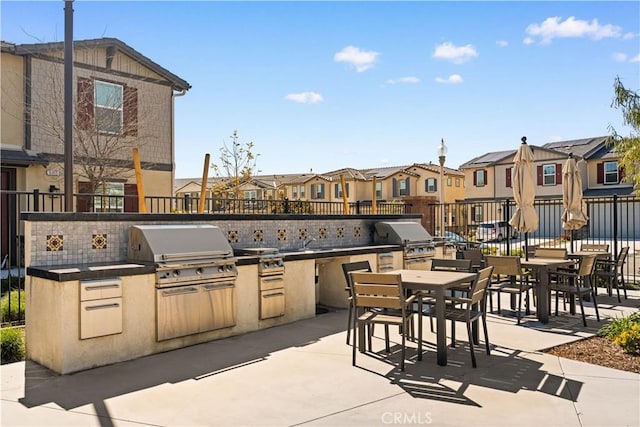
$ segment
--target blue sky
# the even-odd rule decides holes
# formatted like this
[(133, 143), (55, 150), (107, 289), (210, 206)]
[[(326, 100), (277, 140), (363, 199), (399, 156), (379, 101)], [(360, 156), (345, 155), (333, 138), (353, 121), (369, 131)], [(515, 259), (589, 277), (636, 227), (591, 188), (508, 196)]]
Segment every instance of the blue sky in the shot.
[[(640, 88), (640, 2), (480, 2), (327, 2), (87, 1), (74, 1), (74, 40), (114, 36), (193, 85), (191, 91), (176, 100), (176, 177), (200, 177), (205, 153), (216, 163), (221, 145), (237, 129), (241, 142), (253, 141), (260, 174), (314, 172), (321, 173), (345, 167), (368, 168), (411, 164), (415, 162), (437, 162), (437, 148), (442, 137), (448, 147), (446, 166), (455, 167), (483, 153), (517, 148), (522, 135), (532, 144), (607, 135), (609, 124), (626, 133), (621, 112), (611, 108), (614, 78), (618, 75), (630, 90)], [(64, 1), (1, 1), (1, 39), (16, 43), (64, 41)]]

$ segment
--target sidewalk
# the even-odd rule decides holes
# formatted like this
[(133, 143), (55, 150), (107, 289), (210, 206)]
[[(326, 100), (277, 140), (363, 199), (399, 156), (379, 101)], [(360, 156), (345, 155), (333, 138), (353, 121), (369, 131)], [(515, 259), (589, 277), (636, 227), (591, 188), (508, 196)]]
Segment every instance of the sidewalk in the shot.
[[(489, 331), (493, 352), (487, 357), (482, 345), (477, 349), (478, 369), (471, 368), (464, 325), (457, 328), (458, 347), (449, 349), (449, 364), (445, 368), (436, 365), (435, 346), (427, 344), (423, 361), (417, 363), (414, 342), (407, 353), (411, 358), (404, 373), (380, 358), (358, 354), (356, 367), (351, 366), (351, 348), (345, 344), (346, 311), (336, 311), (296, 323), (68, 375), (58, 376), (31, 361), (2, 366), (2, 426), (386, 426), (390, 425), (481, 426), (640, 426), (640, 375), (559, 358), (539, 351), (546, 348), (594, 334), (601, 325), (590, 314), (587, 328), (583, 328), (580, 315), (552, 317), (548, 325), (540, 325), (531, 315), (518, 327), (513, 317), (489, 315)], [(615, 298), (600, 297), (601, 313), (610, 317), (635, 310), (640, 306), (640, 293), (634, 290), (620, 306)], [(425, 318), (425, 341), (436, 343)], [(384, 350), (383, 340), (374, 340), (375, 349)], [(399, 349), (396, 344), (392, 361), (398, 362)]]

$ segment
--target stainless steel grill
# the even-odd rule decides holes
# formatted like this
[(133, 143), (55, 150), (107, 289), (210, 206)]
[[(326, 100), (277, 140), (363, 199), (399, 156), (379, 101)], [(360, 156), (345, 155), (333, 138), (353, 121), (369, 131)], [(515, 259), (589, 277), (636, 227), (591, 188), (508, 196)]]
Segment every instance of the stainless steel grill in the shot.
[(420, 223), (407, 221), (400, 222), (379, 222), (375, 224), (374, 242), (378, 244), (394, 244), (403, 246), (403, 258), (404, 268), (411, 269), (426, 269), (429, 260), (435, 256), (435, 247), (432, 236), (424, 229)]
[(235, 253), (239, 255), (252, 255), (258, 257), (259, 308), (259, 319), (262, 320), (283, 316), (285, 312), (286, 293), (284, 275), (285, 277), (285, 268), (283, 256), (279, 254), (277, 248), (246, 248), (242, 249), (236, 249)]
[(223, 233), (218, 227), (210, 225), (140, 225), (129, 228), (128, 259), (137, 262), (154, 263), (156, 267), (156, 316), (157, 340), (160, 341), (210, 331), (235, 325), (235, 282), (238, 274), (232, 249)]
[(233, 250), (222, 232), (218, 227), (211, 225), (138, 225), (130, 228), (129, 235), (128, 257), (130, 261), (152, 263), (156, 264), (156, 287), (161, 288), (181, 284), (233, 278), (237, 277), (236, 259), (233, 255)]

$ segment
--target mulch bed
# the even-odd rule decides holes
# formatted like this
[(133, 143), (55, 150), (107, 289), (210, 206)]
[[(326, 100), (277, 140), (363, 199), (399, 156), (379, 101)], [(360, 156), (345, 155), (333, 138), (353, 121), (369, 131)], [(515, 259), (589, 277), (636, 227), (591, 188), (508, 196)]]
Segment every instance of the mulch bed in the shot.
[(554, 347), (545, 351), (546, 353), (570, 359), (620, 370), (637, 373), (640, 373), (640, 356), (626, 353), (617, 345), (607, 338), (595, 336), (586, 339)]

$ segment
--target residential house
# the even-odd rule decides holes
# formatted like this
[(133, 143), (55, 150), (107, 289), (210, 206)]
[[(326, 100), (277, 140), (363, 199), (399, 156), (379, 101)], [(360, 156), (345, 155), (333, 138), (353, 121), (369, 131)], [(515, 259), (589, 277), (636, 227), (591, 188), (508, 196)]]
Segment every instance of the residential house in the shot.
[[(536, 178), (536, 199), (558, 199), (562, 197), (562, 168), (570, 152), (577, 161), (578, 168), (581, 174), (585, 197), (616, 194), (623, 195), (631, 194), (633, 190), (632, 184), (624, 182), (623, 174), (618, 165), (619, 157), (607, 136), (548, 143), (541, 146), (531, 146), (535, 158), (534, 171)], [(512, 150), (486, 153), (467, 162), (460, 166), (460, 170), (465, 174), (465, 199), (470, 205), (469, 217), (472, 223), (506, 219), (500, 207), (496, 208), (494, 202), (508, 199), (513, 200), (513, 192), (511, 178), (514, 157), (517, 150), (517, 146)]]
[[(132, 195), (132, 198), (77, 197), (75, 209), (79, 211), (137, 211), (137, 191), (133, 159), (133, 147), (139, 150), (145, 195), (168, 196), (173, 195), (174, 163), (174, 102), (176, 97), (185, 94), (191, 87), (188, 83), (119, 40), (112, 38), (74, 41), (73, 87), (74, 101), (73, 113), (74, 175), (73, 189), (75, 193), (101, 193), (113, 196)], [(2, 121), (1, 140), (2, 189), (54, 193), (64, 189), (64, 101), (64, 43), (13, 44), (1, 42)]]

